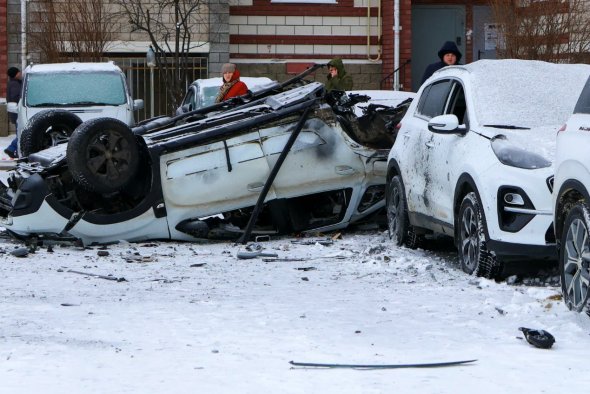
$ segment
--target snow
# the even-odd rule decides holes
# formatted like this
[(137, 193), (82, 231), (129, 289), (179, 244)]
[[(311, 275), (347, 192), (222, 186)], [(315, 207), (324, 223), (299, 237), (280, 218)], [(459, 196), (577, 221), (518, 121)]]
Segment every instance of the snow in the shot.
[[(228, 242), (202, 244), (182, 243), (126, 243), (84, 249), (69, 245), (44, 245), (26, 257), (16, 258), (8, 252), (21, 245), (6, 239), (0, 246), (1, 293), (0, 375), (3, 393), (145, 393), (190, 393), (194, 392), (239, 393), (279, 392), (284, 393), (365, 393), (400, 392), (433, 393), (562, 392), (583, 393), (590, 380), (585, 367), (586, 351), (590, 345), (590, 318), (567, 310), (555, 286), (498, 283), (464, 274), (459, 268), (450, 245), (441, 242), (433, 252), (394, 247), (384, 231), (344, 232), (331, 246), (294, 244), (298, 239), (285, 237), (258, 244), (282, 257), (310, 258), (300, 262), (265, 262), (260, 258), (240, 260), (236, 256), (245, 246)], [(434, 362), (477, 359), (472, 365), (432, 369), (376, 370), (293, 369), (288, 361), (375, 364)], [(521, 338), (520, 326), (547, 330), (555, 336), (557, 342), (551, 350), (536, 349)], [(73, 273), (67, 270), (125, 278), (121, 282)]]
[(94, 63), (90, 63), (71, 62), (67, 63), (57, 63), (35, 64), (25, 70), (28, 74), (29, 72), (40, 73), (46, 73), (69, 72), (81, 72), (112, 71), (121, 72), (121, 69), (112, 62)]
[(530, 127), (536, 127), (556, 124), (561, 126), (572, 113), (581, 91), (590, 73), (590, 65), (582, 64), (556, 64), (539, 61), (527, 61), (512, 59), (506, 60), (481, 60), (461, 67), (470, 72), (470, 79), (473, 84), (473, 98), (479, 124), (500, 124)]

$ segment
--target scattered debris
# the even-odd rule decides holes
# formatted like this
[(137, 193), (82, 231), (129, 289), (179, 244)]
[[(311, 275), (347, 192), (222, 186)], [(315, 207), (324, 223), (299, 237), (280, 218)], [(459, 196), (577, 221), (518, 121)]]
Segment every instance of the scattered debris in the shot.
[(317, 368), (340, 368), (363, 369), (389, 369), (412, 368), (432, 368), (454, 366), (470, 363), (477, 361), (476, 359), (472, 360), (466, 360), (446, 362), (428, 363), (406, 364), (391, 364), (387, 365), (379, 364), (344, 364), (322, 363), (313, 363), (289, 361), (290, 364), (296, 367)]
[(119, 282), (126, 282), (127, 280), (123, 277), (117, 277), (110, 275), (103, 275), (85, 272), (78, 271), (74, 270), (68, 270), (65, 272), (68, 272), (82, 275), (87, 276), (114, 281)]
[(194, 263), (196, 264), (192, 264), (188, 267), (202, 267), (208, 264), (206, 263)]
[(309, 278), (307, 277), (302, 277), (301, 280), (304, 281), (309, 281)]
[(110, 253), (106, 250), (98, 250), (97, 253), (98, 256), (101, 257), (105, 257), (110, 255)]
[(142, 263), (153, 262), (157, 260), (152, 256), (131, 255), (126, 255), (121, 257), (128, 263)]
[(520, 327), (519, 330), (522, 331), (528, 343), (538, 348), (547, 349), (551, 348), (554, 343), (555, 343), (555, 339), (552, 334), (544, 330), (539, 330)]
[(59, 305), (67, 307), (74, 306), (80, 306), (80, 304), (66, 303), (62, 303)]
[(309, 266), (311, 267), (299, 267), (295, 269), (297, 270), (304, 271), (308, 271), (317, 270), (317, 268), (315, 267)]
[(29, 255), (30, 249), (26, 247), (20, 247), (10, 251), (10, 255), (11, 254), (16, 257), (25, 257)]
[(318, 244), (324, 246), (330, 246), (334, 244), (334, 240), (329, 238), (325, 239), (307, 239), (293, 240), (290, 242), (294, 244), (307, 245), (313, 245)]
[(259, 257), (278, 257), (278, 254), (273, 252), (264, 252), (260, 250), (257, 250), (253, 251), (239, 251), (237, 254), (237, 258), (240, 259), (253, 259)]
[[(263, 258), (262, 261), (267, 262), (296, 262), (313, 260), (322, 259), (337, 259), (341, 260), (349, 258), (349, 256), (337, 255), (331, 255), (329, 256), (319, 256), (302, 258), (294, 257), (288, 257), (280, 258), (276, 255), (275, 258)], [(270, 256), (264, 256), (267, 257), (272, 257)]]
[(502, 309), (498, 307), (495, 307), (496, 311), (501, 315), (505, 315), (507, 312)]

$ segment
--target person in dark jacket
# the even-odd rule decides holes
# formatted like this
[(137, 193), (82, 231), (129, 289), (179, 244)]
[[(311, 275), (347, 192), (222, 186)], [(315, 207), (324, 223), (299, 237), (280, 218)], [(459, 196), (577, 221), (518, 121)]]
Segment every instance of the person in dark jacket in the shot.
[(462, 55), (454, 41), (446, 41), (438, 52), (438, 56), (441, 61), (430, 64), (426, 69), (422, 78), (421, 84), (425, 82), (433, 73), (446, 66), (459, 64)]
[(230, 98), (243, 95), (247, 93), (248, 89), (246, 84), (240, 80), (240, 73), (235, 64), (231, 63), (227, 63), (222, 66), (221, 74), (222, 74), (223, 83), (217, 96), (215, 102), (218, 103), (229, 99)]
[(325, 86), (327, 92), (334, 90), (347, 91), (352, 90), (353, 85), (353, 81), (351, 76), (346, 73), (342, 60), (339, 58), (334, 58), (327, 64), (329, 73), (327, 77), (327, 82)]
[[(7, 86), (7, 102), (14, 102), (18, 103), (21, 97), (22, 85), (22, 75), (20, 70), (16, 67), (10, 67), (7, 72), (9, 79)], [(4, 152), (10, 157), (15, 159), (18, 155), (17, 151), (18, 143), (18, 139), (15, 137), (7, 148), (4, 149)], [(9, 120), (17, 126), (17, 121), (18, 115), (15, 113), (9, 113)]]

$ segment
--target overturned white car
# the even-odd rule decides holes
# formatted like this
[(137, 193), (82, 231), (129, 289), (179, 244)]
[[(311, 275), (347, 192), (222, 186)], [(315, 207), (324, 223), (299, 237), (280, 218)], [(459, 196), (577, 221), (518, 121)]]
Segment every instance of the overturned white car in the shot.
[(295, 79), (219, 104), (172, 117), (155, 118), (132, 129), (121, 122), (110, 118), (95, 119), (83, 123), (74, 130), (68, 142), (35, 152), (20, 160), (5, 184), (0, 185), (0, 223), (15, 237), (38, 238), (77, 238), (86, 244), (155, 239), (193, 240), (206, 238), (247, 239), (250, 235), (329, 230), (342, 228), (377, 211), (384, 206), (386, 158), (395, 137), (395, 126), (409, 104), (410, 99), (395, 108), (368, 104), (362, 117), (354, 114), (353, 106), (370, 98), (358, 94), (326, 93), (322, 84)]

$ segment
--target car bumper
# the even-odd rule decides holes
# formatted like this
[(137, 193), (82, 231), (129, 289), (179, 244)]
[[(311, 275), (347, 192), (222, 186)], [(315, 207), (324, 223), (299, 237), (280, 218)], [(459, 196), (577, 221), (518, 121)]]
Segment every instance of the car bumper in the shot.
[[(534, 249), (546, 247), (550, 249), (555, 247), (555, 237), (553, 233), (552, 196), (551, 184), (552, 168), (547, 168), (532, 170), (525, 170), (506, 166), (498, 164), (487, 171), (481, 179), (486, 179), (487, 187), (479, 188), (487, 223), (487, 242), (498, 246), (502, 254), (509, 255), (527, 256), (529, 252), (519, 252), (519, 248), (526, 249), (530, 248)], [(514, 198), (513, 202), (508, 202), (510, 196)]]

